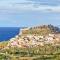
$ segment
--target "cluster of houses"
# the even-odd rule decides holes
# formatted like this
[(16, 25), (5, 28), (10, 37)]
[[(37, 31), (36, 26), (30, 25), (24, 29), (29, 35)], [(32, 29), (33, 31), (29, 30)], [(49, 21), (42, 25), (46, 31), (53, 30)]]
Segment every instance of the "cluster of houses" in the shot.
[(57, 45), (59, 45), (60, 43), (60, 35), (58, 34), (49, 34), (45, 36), (30, 35), (31, 34), (24, 36), (17, 36), (14, 38), (10, 39), (10, 40), (7, 46), (10, 47), (15, 47), (13, 46), (22, 47), (20, 48), (25, 47), (30, 47), (43, 46), (46, 44)]

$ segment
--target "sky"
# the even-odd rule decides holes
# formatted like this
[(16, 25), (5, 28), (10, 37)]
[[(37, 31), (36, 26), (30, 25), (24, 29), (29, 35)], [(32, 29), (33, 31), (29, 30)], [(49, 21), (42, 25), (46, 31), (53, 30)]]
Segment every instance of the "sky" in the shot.
[(51, 24), (56, 26), (60, 26), (60, 0), (0, 0), (0, 27), (29, 27), (39, 25)]

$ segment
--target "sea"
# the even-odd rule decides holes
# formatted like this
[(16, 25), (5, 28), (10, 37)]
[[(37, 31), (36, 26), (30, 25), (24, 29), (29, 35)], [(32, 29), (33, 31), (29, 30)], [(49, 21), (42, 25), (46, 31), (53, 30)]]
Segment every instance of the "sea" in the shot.
[(15, 37), (15, 36), (19, 34), (20, 30), (20, 27), (0, 27), (0, 42), (5, 41), (11, 40), (10, 39)]

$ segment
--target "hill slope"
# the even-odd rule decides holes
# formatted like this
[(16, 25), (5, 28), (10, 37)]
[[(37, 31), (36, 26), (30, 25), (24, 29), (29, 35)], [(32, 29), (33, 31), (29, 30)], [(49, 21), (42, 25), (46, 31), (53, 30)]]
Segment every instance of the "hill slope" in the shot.
[(40, 26), (32, 27), (28, 29), (22, 30), (22, 35), (33, 34), (41, 35), (45, 35), (51, 33), (60, 33), (60, 28), (54, 26), (50, 24), (51, 25), (44, 25)]

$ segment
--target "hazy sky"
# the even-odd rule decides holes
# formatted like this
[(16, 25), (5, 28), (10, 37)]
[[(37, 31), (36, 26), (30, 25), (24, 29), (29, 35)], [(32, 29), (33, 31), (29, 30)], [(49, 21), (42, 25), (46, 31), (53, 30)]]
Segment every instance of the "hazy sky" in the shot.
[(56, 25), (60, 25), (60, 0), (0, 0), (0, 27), (17, 27), (32, 26), (46, 24), (52, 24), (58, 26)]

